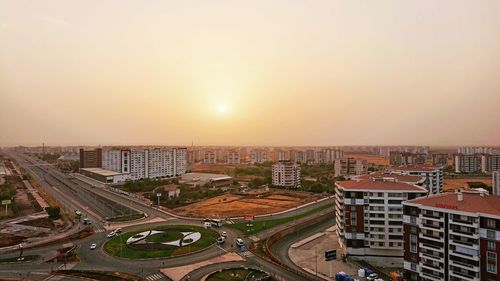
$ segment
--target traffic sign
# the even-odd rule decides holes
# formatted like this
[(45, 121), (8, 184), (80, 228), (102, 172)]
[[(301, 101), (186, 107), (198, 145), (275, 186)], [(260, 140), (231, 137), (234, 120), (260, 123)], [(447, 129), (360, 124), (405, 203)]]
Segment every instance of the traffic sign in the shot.
[(336, 259), (337, 253), (335, 249), (331, 249), (333, 250), (326, 250), (325, 253), (325, 261), (329, 261), (334, 260)]
[(6, 205), (11, 204), (11, 200), (2, 200), (2, 205)]
[(254, 220), (254, 216), (250, 215), (245, 215), (244, 218), (245, 221), (253, 221)]

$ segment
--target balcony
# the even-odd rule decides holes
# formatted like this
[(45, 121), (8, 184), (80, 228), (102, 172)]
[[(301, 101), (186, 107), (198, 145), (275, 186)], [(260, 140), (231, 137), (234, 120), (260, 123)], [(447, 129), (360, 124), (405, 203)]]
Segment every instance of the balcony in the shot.
[(419, 254), (420, 259), (425, 258), (433, 260), (437, 262), (444, 262), (444, 258), (442, 256), (429, 253), (430, 252), (426, 252), (420, 251)]
[(449, 220), (449, 224), (453, 224), (461, 226), (471, 227), (473, 228), (477, 228), (479, 227), (478, 223), (474, 222), (466, 221), (462, 220), (458, 220), (452, 219), (453, 220)]
[(349, 198), (344, 198), (344, 205), (364, 205), (364, 201), (363, 199)]
[(461, 247), (464, 247), (476, 250), (479, 250), (479, 246), (480, 245), (458, 240), (450, 239), (449, 242), (452, 246), (453, 245)]
[(462, 280), (473, 281), (478, 281), (481, 280), (477, 277), (470, 276), (463, 273), (451, 270), (450, 269), (449, 275), (454, 277), (464, 279)]
[(421, 232), (419, 235), (419, 238), (424, 239), (426, 239), (437, 242), (444, 242), (444, 238), (442, 237), (431, 235), (426, 234)]
[(419, 246), (420, 248), (440, 252), (440, 253), (444, 253), (444, 246), (437, 246), (425, 243), (421, 243), (420, 241)]
[(434, 230), (432, 231), (437, 230), (442, 231), (443, 229), (443, 227), (441, 225), (431, 224), (424, 222), (422, 222), (421, 227), (420, 225), (421, 229), (423, 229)]
[(459, 236), (463, 236), (474, 239), (479, 239), (479, 235), (478, 233), (474, 233), (468, 232), (452, 229), (450, 229), (449, 234), (451, 234)]
[(475, 272), (479, 272), (480, 270), (480, 268), (479, 267), (469, 263), (452, 260), (450, 260), (450, 266), (454, 266), (462, 268), (466, 270), (474, 271)]

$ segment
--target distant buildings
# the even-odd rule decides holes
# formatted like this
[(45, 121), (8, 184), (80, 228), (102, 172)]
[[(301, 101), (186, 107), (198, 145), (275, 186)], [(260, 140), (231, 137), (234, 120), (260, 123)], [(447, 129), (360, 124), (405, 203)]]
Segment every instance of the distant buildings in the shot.
[(492, 194), (498, 196), (500, 196), (500, 170), (499, 170), (492, 172)]
[(459, 147), (457, 151), (459, 155), (460, 154), (500, 154), (500, 147), (478, 147), (471, 146), (467, 147)]
[(216, 164), (217, 162), (217, 155), (215, 150), (202, 150), (204, 151), (200, 151), (201, 157), (201, 162), (204, 164)]
[(226, 152), (226, 164), (230, 164), (232, 165), (236, 164), (240, 164), (240, 155), (239, 151), (233, 150), (231, 150)]
[(272, 165), (272, 185), (276, 186), (285, 187), (295, 188), (300, 186), (300, 166), (297, 164), (290, 161), (281, 161)]
[(340, 244), (344, 253), (355, 259), (365, 260), (376, 265), (393, 266), (401, 266), (403, 258), (403, 209), (402, 202), (423, 196), (428, 192), (422, 187), (401, 182), (395, 182), (394, 179), (386, 180), (380, 178), (367, 180), (349, 181), (336, 181), (335, 186), (335, 196), (336, 202), (335, 206), (337, 230)]
[(334, 176), (346, 176), (359, 175), (367, 173), (367, 165), (368, 165), (366, 160), (362, 160), (350, 158), (344, 158), (340, 159), (336, 159), (334, 163)]
[(455, 172), (458, 173), (477, 173), (481, 172), (481, 155), (477, 154), (458, 154), (454, 156), (455, 160), (454, 162), (455, 166)]
[(97, 149), (89, 150), (80, 149), (80, 168), (101, 168), (102, 166), (102, 149), (98, 148)]
[(443, 168), (440, 166), (438, 166), (414, 165), (416, 166), (404, 166), (396, 167), (392, 168), (391, 173), (394, 173), (402, 175), (416, 176), (420, 177), (424, 179), (423, 185), (429, 192), (429, 194), (435, 194), (443, 192)]
[(449, 155), (445, 153), (434, 153), (436, 154), (432, 154), (432, 165), (437, 166), (442, 166), (443, 168), (447, 168), (448, 166), (448, 161)]
[(491, 173), (494, 171), (500, 170), (500, 155), (488, 154), (481, 156), (481, 172), (484, 173)]
[[(100, 179), (103, 176), (113, 176), (122, 180), (128, 179), (135, 180), (150, 178), (160, 178), (177, 176), (186, 173), (187, 169), (187, 148), (171, 148), (163, 147), (161, 148), (110, 148), (90, 150), (86, 151), (80, 150), (80, 162), (85, 164), (80, 168), (102, 168), (103, 171), (99, 170), (86, 170), (87, 175), (93, 173), (97, 175), (101, 174)], [(117, 177), (116, 173), (126, 175), (122, 177)], [(96, 166), (92, 167), (88, 167), (89, 163)]]
[(404, 215), (404, 267), (409, 280), (434, 280), (438, 281), (459, 280), (485, 281), (494, 280), (500, 280), (499, 268), (500, 264), (500, 196), (489, 196), (482, 193), (458, 193), (445, 193), (418, 198), (403, 203)]
[(420, 153), (405, 152), (397, 151), (391, 151), (390, 154), (390, 165), (396, 166), (415, 165), (421, 165), (425, 164), (426, 160), (426, 154)]
[(251, 164), (260, 164), (265, 162), (268, 161), (267, 154), (268, 153), (264, 150), (252, 150), (250, 154), (250, 160)]

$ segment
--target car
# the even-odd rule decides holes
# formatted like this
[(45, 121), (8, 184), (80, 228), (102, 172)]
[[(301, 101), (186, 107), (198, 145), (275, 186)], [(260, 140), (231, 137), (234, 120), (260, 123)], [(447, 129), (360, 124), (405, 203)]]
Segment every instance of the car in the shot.
[(372, 273), (367, 277), (367, 281), (376, 281), (374, 280), (378, 279), (378, 274), (376, 273)]
[(226, 240), (225, 238), (221, 236), (222, 237), (218, 237), (216, 241), (219, 245), (224, 244)]
[(244, 246), (244, 242), (241, 238), (237, 238), (236, 241), (236, 245), (241, 246), (239, 247)]
[(92, 243), (94, 244), (91, 244), (90, 249), (92, 250), (96, 249), (97, 246), (96, 243)]
[(123, 231), (122, 230), (121, 228), (117, 228), (114, 232), (117, 234), (119, 234)]
[(227, 237), (227, 232), (224, 231), (221, 233), (221, 237)]
[(212, 224), (209, 222), (204, 222), (204, 228), (211, 228)]
[(111, 232), (107, 234), (107, 238), (111, 238), (117, 235), (116, 234), (115, 232)]

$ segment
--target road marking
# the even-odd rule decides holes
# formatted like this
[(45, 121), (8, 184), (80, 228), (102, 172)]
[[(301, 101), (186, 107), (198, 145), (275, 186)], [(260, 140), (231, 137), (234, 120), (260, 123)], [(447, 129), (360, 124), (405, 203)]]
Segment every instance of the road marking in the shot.
[(93, 232), (100, 233), (105, 232), (105, 229), (97, 229)]
[(156, 273), (158, 274), (151, 275), (145, 278), (147, 280), (152, 281), (161, 279), (165, 276), (164, 275), (160, 273)]

